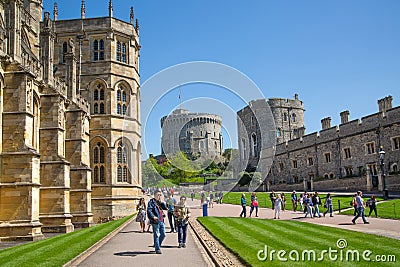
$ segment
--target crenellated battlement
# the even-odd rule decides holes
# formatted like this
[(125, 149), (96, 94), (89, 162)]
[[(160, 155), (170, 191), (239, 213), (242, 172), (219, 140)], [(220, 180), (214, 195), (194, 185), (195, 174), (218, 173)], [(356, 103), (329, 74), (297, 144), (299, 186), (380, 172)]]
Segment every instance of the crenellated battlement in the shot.
[[(321, 130), (318, 132), (311, 133), (302, 137), (282, 143), (277, 145), (277, 153), (289, 150), (296, 150), (310, 146), (315, 144), (319, 144), (329, 142), (339, 138), (343, 139), (352, 136), (366, 132), (375, 131), (379, 126), (383, 127), (398, 123), (400, 123), (400, 106), (391, 109), (365, 116), (360, 119), (355, 119), (345, 123), (336, 126), (332, 126), (326, 129)], [(328, 117), (322, 120), (323, 121), (331, 118)], [(384, 99), (392, 99), (388, 97)], [(331, 125), (326, 123), (325, 123), (327, 125)]]

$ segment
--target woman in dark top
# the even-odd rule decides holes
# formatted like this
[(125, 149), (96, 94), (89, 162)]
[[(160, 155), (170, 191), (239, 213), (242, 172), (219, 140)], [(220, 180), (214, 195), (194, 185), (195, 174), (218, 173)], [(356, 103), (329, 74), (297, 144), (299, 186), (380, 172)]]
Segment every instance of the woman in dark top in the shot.
[(373, 211), (374, 211), (376, 218), (377, 216), (377, 212), (376, 201), (377, 203), (375, 195), (372, 195), (370, 199), (367, 201), (367, 205), (368, 205), (370, 209), (368, 217), (369, 216), (371, 216), (372, 212)]
[(242, 212), (241, 212), (240, 216), (241, 218), (243, 214), (245, 218), (246, 216), (246, 202), (245, 195), (243, 192), (241, 199)]

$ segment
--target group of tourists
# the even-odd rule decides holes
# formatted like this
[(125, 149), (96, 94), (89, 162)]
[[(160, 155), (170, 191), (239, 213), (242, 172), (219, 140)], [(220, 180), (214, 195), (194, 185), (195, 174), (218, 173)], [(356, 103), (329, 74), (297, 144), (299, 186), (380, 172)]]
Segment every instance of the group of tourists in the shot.
[[(250, 212), (249, 217), (251, 217), (253, 212), (255, 211), (255, 217), (259, 217), (258, 214), (258, 209), (259, 205), (258, 201), (258, 197), (257, 197), (255, 192), (253, 192), (251, 196)], [(244, 192), (241, 197), (241, 201), (242, 211), (240, 215), (240, 217), (246, 217), (247, 215), (247, 203)]]
[[(201, 205), (206, 204), (207, 204), (209, 208), (213, 208), (214, 207), (214, 203), (218, 204), (222, 204), (222, 200), (224, 195), (222, 191), (213, 193), (215, 192), (209, 191), (208, 194), (204, 191), (201, 191), (200, 194), (200, 201)], [(191, 197), (192, 201), (194, 200), (195, 196), (195, 192), (193, 191), (192, 190)]]
[(167, 214), (171, 233), (176, 232), (178, 233), (178, 248), (186, 248), (186, 243), (188, 226), (188, 222), (191, 213), (189, 208), (186, 204), (186, 197), (181, 195), (179, 203), (171, 193), (167, 193), (167, 197), (166, 201), (162, 201), (163, 192), (160, 190), (155, 190), (153, 193), (153, 197), (148, 203), (146, 209), (145, 199), (141, 198), (137, 207), (137, 214), (136, 221), (140, 223), (141, 231), (144, 232), (145, 230), (146, 214), (149, 221), (149, 227), (152, 226), (155, 251), (156, 254), (162, 254), (161, 249), (161, 245), (166, 235), (164, 219), (165, 221), (165, 217), (164, 211), (167, 211)]

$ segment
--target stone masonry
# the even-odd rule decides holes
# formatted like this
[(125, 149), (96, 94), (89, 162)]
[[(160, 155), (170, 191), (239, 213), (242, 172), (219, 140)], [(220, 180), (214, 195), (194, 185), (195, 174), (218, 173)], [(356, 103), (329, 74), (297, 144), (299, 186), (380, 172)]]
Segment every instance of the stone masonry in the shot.
[(139, 58), (139, 26), (131, 7), (129, 23), (112, 17), (112, 2), (109, 3), (109, 16), (101, 18), (86, 18), (84, 0), (81, 5), (81, 19), (58, 20), (58, 6), (54, 5), (54, 20), (47, 11), (42, 19), (42, 0), (11, 0), (0, 2), (0, 63), (0, 240), (13, 240), (18, 239), (35, 240), (43, 237), (43, 232), (71, 232), (76, 227), (86, 227), (101, 221), (132, 214), (141, 189), (140, 101)]

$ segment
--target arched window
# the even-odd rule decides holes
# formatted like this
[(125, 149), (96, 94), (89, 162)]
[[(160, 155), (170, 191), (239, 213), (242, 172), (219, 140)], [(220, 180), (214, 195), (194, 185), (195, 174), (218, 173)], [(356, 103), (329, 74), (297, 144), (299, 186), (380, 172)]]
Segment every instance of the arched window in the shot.
[(104, 109), (105, 101), (105, 91), (102, 84), (97, 84), (93, 91), (93, 114), (105, 114), (105, 107)]
[(291, 118), (292, 122), (296, 122), (296, 114), (293, 113), (291, 116)]
[(125, 86), (119, 85), (117, 91), (117, 97), (116, 95), (117, 101), (117, 114), (120, 115), (130, 115), (128, 114), (127, 114), (128, 108), (127, 110), (128, 104), (128, 96), (125, 88), (123, 87)]
[(218, 144), (216, 140), (214, 144), (215, 150), (219, 149), (218, 148)]
[(130, 175), (128, 165), (128, 151), (126, 146), (121, 142), (120, 142), (117, 149), (117, 181), (120, 182), (130, 182)]
[(287, 120), (287, 115), (285, 112), (283, 115), (283, 121), (286, 122)]
[(281, 137), (282, 135), (281, 129), (279, 127), (277, 130), (277, 137)]
[(105, 181), (105, 147), (101, 142), (97, 142), (93, 149), (93, 156), (92, 160), (93, 168), (93, 183), (104, 183)]

